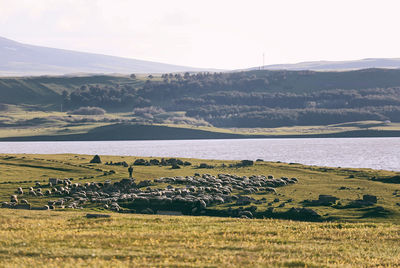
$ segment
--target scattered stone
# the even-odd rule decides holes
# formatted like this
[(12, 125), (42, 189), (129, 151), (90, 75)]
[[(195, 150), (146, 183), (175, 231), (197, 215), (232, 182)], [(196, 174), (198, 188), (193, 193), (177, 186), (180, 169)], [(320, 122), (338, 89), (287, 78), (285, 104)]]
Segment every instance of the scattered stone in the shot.
[(171, 168), (174, 169), (180, 169), (181, 167), (179, 165), (175, 164), (173, 164)]
[(295, 208), (293, 207), (287, 211), (287, 214), (290, 215), (291, 218), (298, 219), (313, 220), (321, 218), (321, 215), (320, 215), (315, 211), (309, 208)]
[(91, 161), (89, 162), (91, 163), (95, 163), (100, 164), (101, 162), (100, 156), (99, 155), (95, 155)]
[(106, 214), (86, 214), (86, 218), (110, 218), (111, 216), (112, 215)]
[(214, 168), (214, 166), (206, 164), (207, 163), (201, 163), (198, 167), (198, 168), (205, 169), (210, 169)]
[(318, 202), (319, 204), (324, 205), (331, 205), (335, 203), (336, 203), (337, 199), (338, 200), (340, 199), (331, 195), (319, 195)]
[(373, 195), (370, 195), (366, 194), (368, 195), (363, 195), (363, 201), (368, 202), (375, 204), (377, 203), (377, 197)]

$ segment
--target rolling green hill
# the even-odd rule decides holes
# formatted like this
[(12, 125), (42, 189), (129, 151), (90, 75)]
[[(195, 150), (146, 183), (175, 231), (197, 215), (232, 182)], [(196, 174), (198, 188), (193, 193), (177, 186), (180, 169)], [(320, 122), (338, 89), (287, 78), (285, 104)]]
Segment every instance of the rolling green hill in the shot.
[[(219, 91), (268, 92), (286, 92), (295, 93), (314, 92), (333, 89), (354, 89), (387, 88), (400, 86), (400, 70), (390, 69), (366, 69), (362, 70), (343, 72), (324, 72), (302, 71), (253, 71), (233, 73), (218, 74), (219, 79), (216, 84), (211, 83), (211, 79), (201, 80), (201, 93), (214, 93)], [(103, 86), (130, 85), (136, 88), (143, 86), (145, 79), (131, 79), (125, 76), (91, 75), (87, 76), (49, 76), (27, 77), (10, 77), (0, 78), (0, 103), (22, 104), (25, 103), (41, 105), (56, 102), (61, 103), (60, 96), (63, 90), (71, 92), (79, 88), (83, 85), (98, 85)], [(188, 87), (184, 88), (179, 87), (179, 92), (189, 96), (199, 96)], [(226, 86), (220, 80), (226, 80)]]
[(129, 85), (136, 87), (142, 85), (143, 81), (139, 79), (130, 79), (129, 77), (119, 76), (95, 75), (97, 76), (50, 76), (28, 77), (12, 77), (0, 78), (0, 102), (8, 104), (28, 104), (37, 106), (38, 108), (50, 105), (58, 109), (60, 104), (62, 103), (62, 91), (72, 92), (84, 85), (100, 85), (104, 86)]
[(113, 123), (128, 122), (150, 124), (183, 124), (191, 126), (212, 126), (222, 128), (272, 128), (288, 126), (318, 126), (363, 121), (400, 122), (400, 70), (392, 69), (366, 69), (357, 71), (337, 72), (290, 71), (269, 71), (265, 70), (225, 73), (172, 73), (159, 76), (137, 77), (100, 75), (96, 76), (79, 76), (0, 78), (0, 104), (26, 105), (24, 109), (48, 111), (70, 111), (83, 107), (100, 107), (110, 114), (125, 113), (122, 117), (118, 116), (108, 120)]

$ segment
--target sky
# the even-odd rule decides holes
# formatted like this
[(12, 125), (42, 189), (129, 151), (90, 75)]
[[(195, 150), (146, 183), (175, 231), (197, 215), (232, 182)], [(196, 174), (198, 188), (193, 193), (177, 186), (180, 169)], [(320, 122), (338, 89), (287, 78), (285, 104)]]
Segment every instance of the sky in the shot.
[(238, 69), (262, 65), (264, 53), (266, 65), (321, 60), (350, 60), (366, 58), (400, 58), (400, 44), (399, 23), (400, 1), (396, 0), (225, 0), (72, 0), (0, 0), (0, 36), (23, 43), (124, 57), (188, 66), (227, 69)]

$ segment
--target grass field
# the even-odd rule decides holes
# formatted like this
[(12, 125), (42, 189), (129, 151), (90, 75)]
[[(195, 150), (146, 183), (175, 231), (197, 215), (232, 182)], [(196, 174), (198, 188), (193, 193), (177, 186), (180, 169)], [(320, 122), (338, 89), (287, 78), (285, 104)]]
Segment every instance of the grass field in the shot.
[(400, 248), (398, 244), (400, 237), (400, 226), (388, 223), (313, 223), (276, 220), (252, 220), (228, 218), (114, 214), (108, 219), (86, 219), (83, 212), (61, 212), (15, 211), (2, 209), (0, 221), (0, 267), (35, 267), (39, 266), (58, 267), (117, 267), (121, 266), (140, 267), (259, 267), (263, 266), (296, 267), (334, 267), (341, 266), (368, 267), (377, 266), (396, 267), (400, 265)]
[[(294, 163), (290, 164), (275, 162), (255, 162), (254, 166), (238, 168), (229, 168), (230, 164), (238, 163), (238, 161), (206, 160), (196, 159), (183, 159), (191, 162), (193, 166), (187, 166), (177, 170), (167, 166), (134, 166), (134, 176), (138, 181), (163, 177), (182, 176), (191, 176), (195, 173), (205, 173), (213, 175), (224, 173), (234, 174), (242, 176), (261, 175), (272, 175), (276, 177), (295, 177), (299, 179), (299, 184), (276, 188), (281, 203), (293, 199), (288, 206), (300, 207), (304, 206), (304, 200), (316, 200), (320, 194), (337, 196), (343, 205), (360, 198), (365, 194), (375, 195), (379, 198), (378, 205), (385, 209), (386, 214), (372, 219), (368, 216), (375, 208), (349, 208), (345, 209), (326, 206), (310, 206), (326, 218), (350, 221), (391, 221), (396, 223), (400, 218), (400, 194), (393, 194), (400, 189), (399, 184), (371, 180), (372, 177), (383, 178), (389, 178), (400, 174), (395, 172), (367, 169), (353, 169), (306, 166)], [(103, 182), (107, 180), (117, 181), (128, 176), (127, 168), (120, 166), (111, 166), (103, 164), (108, 161), (133, 163), (139, 157), (121, 156), (101, 156), (102, 164), (90, 164), (89, 162), (93, 156), (65, 154), (53, 155), (4, 155), (0, 156), (0, 202), (9, 201), (9, 197), (19, 186), (26, 190), (31, 186), (35, 185), (35, 181), (48, 182), (48, 178), (54, 177), (59, 178), (73, 178), (75, 182), (83, 183), (88, 182)], [(272, 202), (276, 195), (256, 193), (251, 195), (257, 199), (266, 198), (268, 202)], [(33, 204), (46, 204), (48, 199), (28, 197)], [(197, 167), (201, 162), (216, 166), (211, 169), (198, 169)], [(275, 211), (286, 211), (288, 207), (278, 208), (276, 203)], [(260, 211), (268, 209), (265, 205), (258, 205)], [(107, 174), (109, 170), (114, 170), (115, 174)], [(345, 190), (340, 190), (340, 187), (345, 187)]]
[[(38, 111), (37, 107), (8, 105), (8, 110), (0, 112), (0, 140), (108, 140), (112, 139), (135, 140), (158, 139), (194, 139), (238, 138), (301, 137), (400, 137), (400, 123), (387, 123), (379, 121), (363, 121), (340, 124), (313, 126), (296, 126), (272, 128), (221, 128), (205, 126), (197, 126), (186, 124), (171, 124), (167, 123), (153, 124), (146, 123), (142, 118), (133, 116), (132, 112), (118, 113), (107, 113), (103, 115), (92, 116), (72, 115), (65, 112), (43, 111)], [(174, 117), (174, 113), (165, 112), (166, 123), (170, 117)], [(155, 132), (154, 128), (163, 128)]]
[[(317, 199), (319, 194), (330, 194), (340, 198), (339, 202), (345, 204), (366, 194), (372, 194), (378, 196), (378, 203), (374, 206), (363, 208), (341, 208), (333, 206), (309, 206), (329, 221), (319, 222), (304, 222), (274, 219), (245, 219), (196, 216), (169, 216), (113, 213), (98, 207), (89, 206), (76, 210), (64, 209), (44, 211), (0, 209), (0, 267), (23, 267), (34, 266), (73, 267), (164, 266), (171, 267), (184, 266), (219, 267), (223, 266), (252, 267), (268, 266), (291, 267), (381, 266), (395, 267), (400, 265), (400, 248), (398, 244), (400, 237), (400, 205), (400, 195), (392, 194), (400, 189), (399, 183), (384, 183), (384, 179), (400, 174), (394, 172), (363, 169), (330, 168), (271, 162), (256, 162), (254, 166), (239, 168), (221, 167), (238, 161), (187, 159), (192, 165), (177, 170), (164, 166), (135, 166), (134, 175), (138, 181), (169, 176), (188, 176), (197, 172), (213, 174), (226, 173), (241, 175), (263, 174), (267, 175), (297, 177), (300, 182), (293, 185), (277, 188), (277, 194), (253, 194), (256, 199), (265, 198), (270, 201), (277, 197), (282, 201), (273, 205), (276, 211), (284, 211), (292, 207), (304, 207), (304, 199)], [(2, 155), (0, 157), (0, 202), (9, 200), (10, 195), (20, 186), (25, 190), (34, 185), (36, 181), (47, 182), (50, 177), (73, 178), (75, 182), (103, 181), (108, 180), (117, 181), (128, 176), (125, 167), (88, 163), (93, 156), (65, 154), (55, 155)], [(103, 163), (123, 161), (130, 163), (139, 157), (101, 156)], [(110, 214), (112, 218), (100, 219), (88, 219), (83, 216), (87, 213), (97, 212)], [(25, 197), (35, 206), (46, 204), (50, 197)], [(195, 167), (201, 163), (211, 164), (217, 167), (212, 169), (199, 169)], [(286, 207), (279, 208), (277, 204), (293, 199)], [(373, 214), (377, 207), (383, 208), (384, 214)], [(267, 204), (260, 204), (257, 209), (261, 211), (267, 208)], [(374, 177), (383, 178), (383, 182), (370, 180)], [(115, 170), (115, 174), (103, 175), (111, 169)], [(339, 190), (343, 186), (347, 190)]]

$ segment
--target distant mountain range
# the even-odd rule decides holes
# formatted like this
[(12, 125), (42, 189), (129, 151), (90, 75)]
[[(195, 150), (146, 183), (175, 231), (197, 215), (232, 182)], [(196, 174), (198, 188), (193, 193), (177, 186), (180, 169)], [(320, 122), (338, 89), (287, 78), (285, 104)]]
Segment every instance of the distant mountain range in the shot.
[(7, 75), (57, 75), (83, 73), (120, 73), (124, 74), (137, 73), (158, 73), (208, 71), (214, 71), (211, 69), (205, 69), (174, 65), (148, 61), (132, 59), (89, 53), (79, 52), (67, 50), (43, 47), (20, 43), (6, 38), (0, 37), (0, 75), (4, 76)]
[(348, 61), (317, 61), (303, 62), (291, 64), (283, 64), (267, 65), (259, 67), (250, 68), (246, 70), (256, 70), (260, 69), (269, 70), (301, 70), (324, 71), (336, 71), (355, 70), (373, 68), (387, 68), (396, 69), (400, 68), (400, 58), (369, 58), (367, 59), (356, 60)]
[[(105, 74), (156, 73), (187, 72), (212, 71), (220, 71), (222, 70), (190, 67), (133, 59), (90, 53), (81, 52), (23, 44), (0, 36), (0, 76), (51, 75), (77, 74), (81, 73), (90, 74)], [(346, 61), (318, 61), (304, 62), (292, 64), (284, 64), (268, 65), (261, 67), (248, 68), (244, 70), (256, 70), (260, 69), (269, 70), (301, 70), (324, 71), (335, 71), (354, 70), (372, 68), (400, 68), (400, 58), (371, 58), (362, 60)]]

